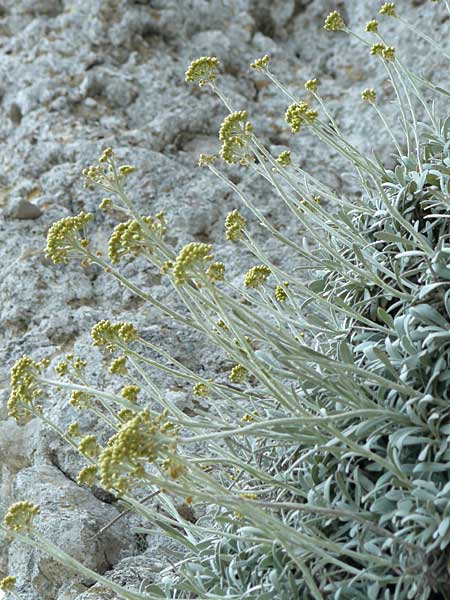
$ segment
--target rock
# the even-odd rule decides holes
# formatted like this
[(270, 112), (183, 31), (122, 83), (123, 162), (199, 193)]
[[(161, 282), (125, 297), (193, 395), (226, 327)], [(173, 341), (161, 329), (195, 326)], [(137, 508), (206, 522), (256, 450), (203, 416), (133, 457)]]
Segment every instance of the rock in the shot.
[(40, 208), (34, 204), (24, 199), (19, 199), (17, 202), (13, 203), (9, 210), (8, 215), (11, 218), (22, 220), (31, 220), (39, 218), (41, 216), (42, 212)]
[[(119, 520), (100, 535), (96, 535), (104, 525), (118, 515), (117, 508), (99, 501), (85, 488), (79, 487), (53, 466), (43, 464), (21, 470), (15, 481), (14, 490), (15, 500), (27, 500), (40, 504), (41, 514), (36, 520), (36, 525), (49, 541), (90, 568), (104, 574), (124, 553), (132, 551), (134, 544), (133, 536), (128, 529), (126, 519)], [(13, 540), (9, 549), (9, 568), (17, 578), (18, 594), (48, 600), (54, 600), (60, 587), (69, 579), (73, 577), (73, 572), (63, 567), (52, 558), (30, 547)], [(88, 585), (93, 583), (79, 577), (78, 581)]]

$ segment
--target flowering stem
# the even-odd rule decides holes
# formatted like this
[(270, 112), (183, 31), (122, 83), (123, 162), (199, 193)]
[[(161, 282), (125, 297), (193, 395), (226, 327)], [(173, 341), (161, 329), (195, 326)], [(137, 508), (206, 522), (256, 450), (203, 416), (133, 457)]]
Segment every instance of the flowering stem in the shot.
[(7, 535), (12, 535), (20, 541), (26, 544), (44, 552), (56, 560), (75, 572), (104, 585), (126, 600), (160, 600), (165, 597), (163, 595), (145, 594), (131, 591), (117, 584), (113, 581), (95, 572), (76, 560), (45, 538), (33, 527), (32, 533), (33, 537), (17, 532), (13, 532), (0, 525), (0, 529)]

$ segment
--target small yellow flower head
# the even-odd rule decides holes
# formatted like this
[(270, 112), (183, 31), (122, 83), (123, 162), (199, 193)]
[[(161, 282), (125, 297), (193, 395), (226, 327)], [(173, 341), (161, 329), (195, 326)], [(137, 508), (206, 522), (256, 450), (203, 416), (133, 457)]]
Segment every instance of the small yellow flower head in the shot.
[(129, 372), (126, 366), (126, 362), (127, 360), (125, 356), (121, 356), (114, 359), (109, 367), (109, 371), (111, 374), (118, 375), (125, 375)]
[(256, 288), (264, 284), (271, 273), (270, 268), (265, 265), (256, 265), (247, 272), (245, 276), (244, 283), (246, 287)]
[(268, 56), (267, 54), (262, 57), (256, 60), (250, 64), (250, 67), (257, 70), (261, 70), (263, 71), (267, 69), (270, 59), (269, 54)]
[(97, 473), (98, 469), (96, 465), (91, 465), (83, 467), (79, 473), (77, 477), (77, 481), (78, 485), (94, 486), (95, 485)]
[(6, 577), (0, 580), (0, 590), (4, 592), (8, 592), (14, 590), (16, 583), (16, 577), (12, 576), (6, 576)]
[(320, 195), (313, 195), (312, 197), (313, 201), (317, 204), (320, 204), (322, 200)]
[(377, 42), (371, 46), (370, 53), (375, 56), (383, 56), (383, 53), (386, 48), (385, 44), (381, 42)]
[(219, 329), (225, 332), (229, 331), (229, 329), (225, 322), (221, 319), (219, 319), (216, 323), (216, 329), (219, 330)]
[(254, 421), (254, 416), (250, 414), (246, 413), (246, 415), (245, 413), (241, 419), (241, 421), (246, 422), (250, 422)]
[(245, 166), (251, 159), (251, 154), (246, 151), (246, 147), (247, 141), (253, 130), (251, 123), (247, 119), (247, 112), (244, 110), (230, 113), (223, 122), (219, 131), (219, 139), (222, 141), (221, 156), (224, 161), (230, 164), (234, 164), (239, 163)]
[(107, 147), (103, 152), (99, 159), (99, 163), (103, 163), (107, 162), (113, 158), (113, 151), (111, 147)]
[(91, 336), (94, 346), (106, 346), (110, 351), (114, 351), (118, 347), (122, 347), (127, 345), (130, 343), (139, 339), (139, 334), (133, 325), (128, 322), (118, 322), (114, 324), (107, 320), (103, 320), (94, 325), (91, 331)]
[(97, 439), (95, 435), (88, 435), (80, 440), (78, 447), (79, 452), (84, 455), (88, 457), (93, 459), (97, 457), (100, 451), (100, 448), (97, 442)]
[(162, 265), (160, 269), (160, 273), (163, 275), (166, 275), (173, 267), (173, 263), (170, 261), (165, 261)]
[(127, 176), (132, 173), (136, 171), (136, 169), (134, 166), (128, 165), (123, 165), (119, 167), (119, 172), (123, 177)]
[(329, 14), (325, 20), (324, 29), (331, 31), (345, 30), (345, 24), (342, 17), (339, 12), (334, 11)]
[(11, 393), (8, 402), (8, 416), (15, 418), (18, 423), (24, 424), (28, 422), (32, 416), (32, 409), (36, 407), (36, 401), (43, 393), (38, 384), (38, 378), (45, 365), (34, 361), (28, 356), (22, 356), (14, 365), (11, 370)]
[(361, 97), (363, 101), (368, 102), (374, 104), (376, 101), (376, 91), (372, 88), (367, 88), (361, 93)]
[(79, 357), (78, 357), (73, 360), (73, 368), (77, 371), (83, 371), (85, 368), (87, 364), (86, 360), (82, 359)]
[(389, 46), (384, 49), (382, 53), (383, 58), (387, 61), (391, 61), (391, 62), (395, 60), (395, 49), (393, 46)]
[(209, 244), (192, 242), (183, 247), (176, 259), (173, 269), (176, 284), (179, 285), (185, 284), (188, 280), (189, 276), (193, 276), (200, 271), (204, 273), (206, 269), (207, 263), (213, 260), (213, 256), (211, 253), (213, 247)]
[(248, 371), (245, 367), (239, 364), (237, 364), (231, 370), (229, 378), (232, 383), (242, 383), (245, 379)]
[(247, 119), (247, 112), (243, 110), (241, 111), (236, 111), (228, 115), (224, 120), (219, 131), (219, 140), (224, 141), (235, 136), (240, 136), (251, 131), (251, 126)]
[(199, 155), (198, 165), (199, 167), (206, 166), (212, 164), (217, 160), (217, 156), (213, 155), (203, 154), (203, 153)]
[(72, 423), (71, 423), (67, 430), (68, 435), (72, 437), (80, 437), (81, 435), (80, 427), (78, 422), (74, 422)]
[(246, 225), (246, 221), (244, 217), (235, 209), (227, 215), (225, 222), (226, 234), (226, 239), (230, 241), (235, 241), (241, 238), (243, 229)]
[(60, 263), (67, 263), (70, 258), (81, 258), (85, 257), (85, 249), (89, 243), (87, 236), (87, 226), (94, 216), (90, 213), (86, 213), (82, 212), (78, 215), (73, 217), (66, 217), (54, 223), (50, 228), (47, 237), (47, 245), (45, 249), (45, 253), (46, 257), (51, 259), (55, 264)]
[(244, 499), (256, 500), (258, 499), (258, 495), (254, 493), (244, 493), (240, 494), (240, 497)]
[(125, 399), (132, 403), (134, 403), (137, 401), (137, 397), (141, 389), (139, 386), (133, 385), (126, 385), (121, 391), (121, 396)]
[(375, 33), (378, 31), (378, 21), (375, 19), (371, 19), (366, 25), (366, 32)]
[(136, 412), (130, 409), (122, 408), (117, 414), (119, 419), (124, 423), (125, 423), (130, 420), (136, 416)]
[(298, 103), (294, 103), (289, 106), (286, 112), (285, 117), (286, 122), (290, 125), (293, 133), (299, 132), (302, 126), (314, 123), (318, 115), (318, 111), (310, 109), (309, 102), (303, 101)]
[(68, 363), (65, 361), (61, 361), (55, 366), (55, 370), (56, 372), (59, 376), (63, 376), (67, 374), (68, 370)]
[(225, 266), (223, 262), (213, 262), (209, 267), (206, 272), (207, 277), (209, 278), (211, 282), (223, 281), (225, 277)]
[(200, 397), (204, 397), (208, 396), (208, 387), (206, 384), (202, 383), (198, 383), (193, 386), (193, 394)]
[(318, 88), (319, 82), (320, 81), (316, 78), (314, 78), (306, 81), (305, 85), (305, 89), (306, 89), (309, 91), (316, 93)]
[(79, 410), (87, 410), (90, 406), (90, 396), (87, 394), (79, 390), (74, 390), (71, 394), (70, 401), (69, 399), (69, 404)]
[(198, 83), (199, 87), (203, 86), (209, 82), (215, 81), (217, 77), (217, 70), (219, 66), (219, 60), (215, 57), (200, 57), (191, 63), (185, 74), (185, 81), (189, 82)]
[(9, 509), (4, 518), (4, 523), (5, 527), (13, 531), (19, 532), (24, 531), (29, 531), (31, 527), (33, 518), (39, 514), (40, 510), (38, 506), (29, 501), (20, 501), (12, 505)]
[(278, 164), (285, 167), (289, 166), (292, 162), (291, 157), (291, 151), (287, 150), (280, 153), (276, 160), (277, 160)]
[[(98, 160), (101, 165), (91, 165), (85, 168), (82, 172), (84, 179), (84, 188), (91, 188), (94, 186), (99, 186), (108, 192), (117, 193), (119, 190), (119, 184), (121, 185), (128, 175), (135, 171), (135, 167), (128, 165), (123, 165), (117, 168), (115, 164), (115, 157), (111, 148), (106, 148)], [(106, 208), (112, 202), (110, 198), (106, 198), (101, 204), (101, 208)]]
[(286, 301), (287, 297), (287, 295), (286, 288), (287, 288), (289, 284), (288, 282), (284, 282), (284, 283), (285, 284), (276, 286), (274, 294), (277, 301), (281, 303), (282, 302)]
[(122, 425), (119, 431), (111, 437), (99, 458), (100, 483), (103, 488), (109, 490), (115, 490), (121, 494), (126, 493), (135, 479), (140, 479), (145, 472), (145, 464), (154, 462), (160, 458), (165, 459), (170, 456), (174, 456), (176, 451), (176, 440), (171, 424), (167, 422), (165, 413), (155, 417), (151, 416), (147, 408)]
[(397, 15), (395, 9), (395, 3), (393, 2), (385, 2), (381, 8), (380, 9), (379, 13), (386, 16), (397, 17)]
[(112, 207), (113, 205), (113, 200), (110, 198), (105, 196), (99, 206), (100, 209), (105, 210)]
[(135, 220), (129, 220), (119, 224), (115, 227), (108, 244), (108, 256), (113, 264), (119, 263), (121, 257), (127, 254), (131, 254), (137, 256), (144, 252), (152, 254), (154, 250), (154, 245), (149, 238), (163, 239), (167, 231), (167, 224), (163, 212), (159, 212), (155, 217), (149, 216), (142, 217), (142, 224)]

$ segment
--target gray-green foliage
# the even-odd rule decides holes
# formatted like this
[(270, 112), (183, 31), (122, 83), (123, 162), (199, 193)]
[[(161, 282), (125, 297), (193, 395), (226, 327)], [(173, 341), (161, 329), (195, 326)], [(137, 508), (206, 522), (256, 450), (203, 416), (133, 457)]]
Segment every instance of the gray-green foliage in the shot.
[[(101, 322), (93, 340), (126, 358), (114, 372), (139, 385), (152, 410), (167, 409), (156, 430), (130, 432), (129, 425), (147, 404), (134, 406), (129, 397), (93, 390), (84, 379), (82, 362), (74, 371), (65, 363), (57, 368), (63, 382), (42, 375), (46, 365), (25, 361), (16, 368), (11, 407), (17, 413), (21, 402), (28, 412), (46, 418), (34, 403), (37, 386), (54, 385), (82, 394), (86, 407), (95, 396), (97, 415), (103, 408), (112, 431), (111, 448), (123, 432), (132, 440), (155, 442), (147, 456), (139, 447), (114, 466), (124, 477), (112, 487), (133, 509), (186, 547), (186, 554), (152, 586), (137, 593), (121, 589), (124, 598), (224, 598), (247, 599), (425, 600), (449, 598), (450, 582), (450, 422), (449, 397), (450, 361), (450, 231), (450, 117), (439, 120), (422, 94), (433, 87), (412, 74), (392, 51), (380, 57), (397, 93), (406, 140), (401, 145), (389, 130), (400, 151), (394, 171), (386, 170), (378, 159), (362, 154), (344, 138), (314, 84), (308, 84), (308, 103), (291, 96), (271, 73), (268, 56), (254, 62), (292, 102), (287, 114), (293, 131), (305, 127), (348, 160), (361, 184), (361, 194), (351, 200), (340, 196), (285, 155), (275, 159), (254, 133), (246, 112), (234, 110), (216, 80), (217, 59), (203, 57), (192, 64), (188, 79), (212, 87), (231, 112), (221, 130), (222, 156), (229, 163), (241, 162), (271, 183), (312, 244), (310, 249), (274, 228), (258, 207), (218, 168), (213, 157), (202, 157), (200, 162), (229, 184), (253, 216), (301, 264), (301, 272), (275, 265), (247, 229), (245, 219), (233, 212), (227, 221), (229, 239), (244, 245), (264, 268), (249, 270), (246, 288), (236, 289), (227, 280), (221, 263), (212, 269), (213, 249), (204, 244), (191, 244), (176, 253), (168, 244), (154, 218), (139, 216), (125, 190), (125, 176), (134, 170), (129, 165), (117, 169), (109, 149), (100, 160), (110, 168), (90, 167), (85, 176), (108, 192), (108, 207), (116, 204), (133, 218), (114, 234), (114, 255), (109, 263), (91, 249), (86, 229), (67, 219), (52, 230), (49, 247), (63, 262), (69, 254), (105, 268), (123, 284), (181, 324), (203, 334), (241, 368), (229, 385), (205, 379), (142, 339), (132, 327)], [(114, 266), (127, 254), (142, 254), (168, 277), (189, 310), (188, 317), (164, 306), (129, 282)], [(207, 407), (188, 417), (166, 398), (152, 377), (152, 369), (162, 369), (177, 378), (195, 384), (198, 395), (207, 397)], [(176, 497), (189, 497), (203, 516), (195, 523), (187, 522), (173, 506)], [(165, 515), (138, 501), (143, 488), (159, 494)], [(98, 455), (100, 484), (111, 454), (105, 447)], [(60, 433), (76, 448), (77, 429)], [(420, 105), (427, 124), (419, 122), (414, 108)], [(97, 456), (87, 456), (94, 479)], [(68, 560), (47, 544), (45, 549), (64, 562)], [(335, 14), (332, 22), (352, 34)], [(31, 529), (30, 538), (40, 540), (38, 531)], [(364, 95), (374, 103), (374, 93)], [(320, 110), (309, 108), (316, 101)]]

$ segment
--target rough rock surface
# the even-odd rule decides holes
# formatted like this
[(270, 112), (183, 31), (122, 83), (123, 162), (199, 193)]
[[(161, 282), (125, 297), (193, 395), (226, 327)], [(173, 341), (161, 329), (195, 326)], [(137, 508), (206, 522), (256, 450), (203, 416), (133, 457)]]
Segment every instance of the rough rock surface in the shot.
[[(119, 156), (139, 169), (131, 181), (131, 194), (144, 213), (167, 212), (172, 242), (179, 246), (187, 240), (213, 241), (218, 255), (239, 273), (250, 264), (246, 255), (239, 256), (224, 240), (223, 221), (227, 212), (240, 205), (238, 199), (207, 171), (196, 169), (197, 154), (217, 150), (217, 130), (226, 113), (218, 98), (184, 83), (184, 70), (192, 59), (209, 53), (221, 57), (224, 73), (220, 81), (236, 109), (247, 108), (257, 131), (276, 151), (291, 145), (295, 160), (337, 189), (350, 193), (354, 186), (341, 159), (306, 135), (293, 138), (282, 120), (287, 101), (247, 65), (254, 58), (270, 52), (276, 72), (292, 92), (301, 94), (304, 80), (317, 76), (322, 80), (321, 91), (342, 130), (362, 149), (372, 148), (389, 163), (390, 142), (369, 107), (361, 105), (359, 94), (365, 87), (377, 88), (387, 119), (398, 130), (398, 116), (391, 102), (394, 94), (379, 63), (368, 56), (368, 49), (344, 34), (323, 32), (323, 18), (337, 6), (353, 28), (363, 31), (365, 22), (374, 16), (379, 3), (372, 0), (110, 0), (4, 0), (0, 8), (0, 158), (0, 471), (0, 517), (12, 501), (29, 498), (43, 506), (42, 530), (48, 538), (101, 572), (110, 571), (117, 581), (139, 586), (144, 579), (151, 581), (167, 548), (160, 539), (148, 538), (146, 555), (138, 556), (140, 550), (125, 518), (93, 543), (87, 541), (118, 512), (110, 500), (78, 487), (73, 480), (82, 463), (54, 434), (35, 421), (20, 429), (6, 414), (10, 366), (25, 352), (37, 359), (71, 350), (88, 355), (91, 381), (103, 382), (102, 353), (89, 349), (89, 327), (102, 318), (130, 319), (150, 341), (168, 348), (194, 368), (217, 376), (222, 362), (204, 342), (172, 325), (94, 268), (54, 267), (42, 254), (47, 229), (55, 220), (82, 210), (94, 211), (95, 243), (105, 245), (114, 220), (98, 211), (99, 193), (83, 190), (80, 173), (85, 164), (95, 161), (104, 147), (113, 146)], [(17, 576), (22, 600), (99, 600), (106, 597), (97, 587), (64, 571), (44, 556), (21, 545), (0, 540), (0, 577), (9, 571)], [(450, 78), (445, 61), (392, 18), (383, 24), (387, 40), (400, 48), (401, 57), (422, 74), (445, 86)], [(441, 6), (418, 0), (399, 0), (398, 9), (423, 29), (448, 41), (448, 17)], [(264, 213), (289, 233), (296, 235), (273, 192), (246, 170), (233, 169), (234, 180), (256, 198)], [(158, 300), (167, 301), (164, 281), (138, 261), (125, 267), (127, 275), (151, 290)], [(61, 395), (46, 399), (48, 414), (62, 429), (78, 416)], [(189, 390), (163, 377), (159, 383), (185, 407), (192, 401)], [(91, 417), (82, 417), (82, 427), (102, 429)]]

